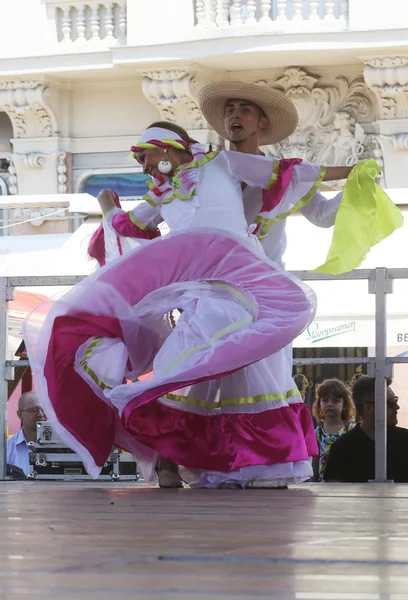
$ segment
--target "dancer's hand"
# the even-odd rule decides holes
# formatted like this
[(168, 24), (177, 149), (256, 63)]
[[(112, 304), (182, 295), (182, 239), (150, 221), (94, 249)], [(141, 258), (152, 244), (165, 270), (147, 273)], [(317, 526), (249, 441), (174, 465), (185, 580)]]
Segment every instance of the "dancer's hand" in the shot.
[(114, 199), (115, 195), (113, 191), (108, 189), (103, 189), (98, 195), (98, 200), (104, 215), (108, 214), (115, 206)]

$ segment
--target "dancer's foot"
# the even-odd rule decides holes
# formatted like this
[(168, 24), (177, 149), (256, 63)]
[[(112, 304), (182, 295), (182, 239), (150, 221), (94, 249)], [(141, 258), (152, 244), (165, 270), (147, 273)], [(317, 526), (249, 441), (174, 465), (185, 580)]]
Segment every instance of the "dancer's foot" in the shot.
[(273, 480), (252, 480), (247, 483), (246, 489), (266, 489), (287, 490), (288, 486), (285, 484), (283, 485)]
[(178, 466), (170, 460), (165, 458), (161, 457), (158, 462), (157, 469), (159, 485), (160, 488), (183, 488), (183, 483), (180, 477), (178, 470)]
[(223, 483), (218, 484), (217, 489), (242, 489), (242, 485), (240, 483), (236, 482), (221, 482)]

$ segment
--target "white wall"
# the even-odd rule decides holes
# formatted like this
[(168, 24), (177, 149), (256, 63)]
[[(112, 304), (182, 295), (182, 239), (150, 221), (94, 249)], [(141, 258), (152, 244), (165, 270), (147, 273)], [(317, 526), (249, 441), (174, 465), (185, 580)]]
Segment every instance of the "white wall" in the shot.
[(47, 53), (47, 45), (49, 44), (48, 29), (48, 23), (46, 13), (46, 7), (41, 0), (0, 0), (0, 58), (37, 55)]
[(127, 42), (129, 46), (137, 46), (166, 43), (170, 41), (177, 41), (186, 39), (192, 35), (194, 27), (194, 0), (128, 0), (127, 17), (128, 21), (127, 38)]
[(364, 30), (403, 29), (408, 27), (408, 3), (401, 0), (349, 0), (349, 24), (351, 30)]
[(152, 121), (159, 119), (159, 113), (155, 108), (143, 95), (140, 78), (136, 75), (135, 78), (124, 81), (107, 80), (103, 82), (91, 82), (87, 84), (76, 84), (72, 92), (72, 104), (71, 115), (72, 119), (71, 132), (71, 137), (115, 136), (140, 134)]

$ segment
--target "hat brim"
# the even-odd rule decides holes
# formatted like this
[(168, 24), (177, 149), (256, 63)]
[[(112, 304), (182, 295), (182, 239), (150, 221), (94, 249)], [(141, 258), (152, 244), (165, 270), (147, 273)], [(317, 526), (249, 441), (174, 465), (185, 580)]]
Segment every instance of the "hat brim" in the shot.
[(223, 139), (230, 140), (225, 127), (225, 111), (226, 103), (231, 99), (246, 100), (260, 107), (267, 116), (269, 123), (267, 127), (260, 135), (260, 145), (269, 145), (277, 143), (290, 136), (296, 129), (298, 122), (298, 115), (295, 105), (280, 91), (264, 86), (231, 81), (211, 84), (202, 88), (199, 94), (200, 108), (207, 122)]

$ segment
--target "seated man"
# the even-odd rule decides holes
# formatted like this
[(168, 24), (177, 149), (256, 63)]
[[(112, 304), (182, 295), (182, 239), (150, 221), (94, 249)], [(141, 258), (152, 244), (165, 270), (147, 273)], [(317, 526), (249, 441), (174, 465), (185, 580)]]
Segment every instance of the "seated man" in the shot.
[(28, 442), (37, 442), (37, 437), (36, 426), (37, 422), (46, 420), (45, 414), (38, 402), (37, 396), (34, 390), (23, 394), (19, 400), (17, 413), (22, 425), (21, 430), (7, 440), (7, 461), (8, 465), (13, 465), (20, 468), (26, 476), (29, 474), (29, 457)]
[[(328, 458), (324, 477), (324, 481), (357, 482), (366, 482), (375, 478), (375, 379), (364, 376), (361, 376), (353, 386), (353, 400), (362, 420), (352, 430), (343, 436), (332, 445)], [(397, 427), (398, 419), (397, 413), (399, 409), (398, 400), (390, 387), (391, 381), (387, 380), (387, 478), (396, 482), (408, 482), (408, 429)]]

